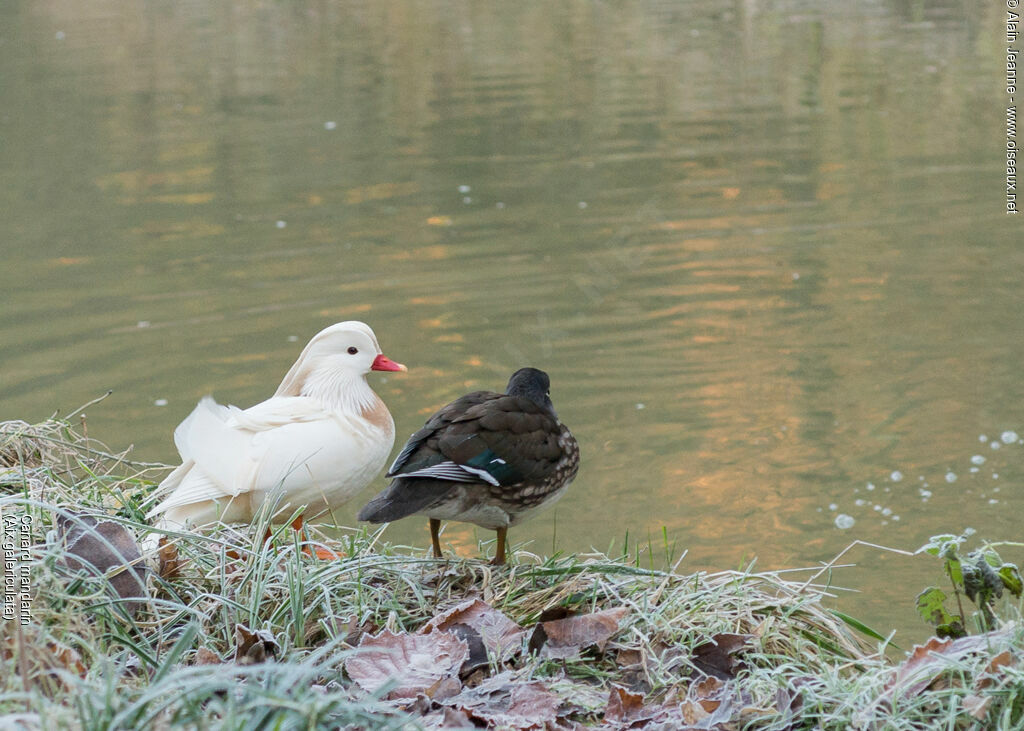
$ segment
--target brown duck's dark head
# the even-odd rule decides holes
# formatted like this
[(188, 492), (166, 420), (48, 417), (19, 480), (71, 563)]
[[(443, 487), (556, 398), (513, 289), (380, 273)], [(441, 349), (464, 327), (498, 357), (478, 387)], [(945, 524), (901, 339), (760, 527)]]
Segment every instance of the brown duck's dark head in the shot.
[(506, 390), (508, 395), (526, 398), (550, 411), (553, 415), (557, 416), (549, 396), (550, 388), (550, 380), (548, 374), (541, 370), (530, 367), (520, 369), (513, 374), (508, 383)]

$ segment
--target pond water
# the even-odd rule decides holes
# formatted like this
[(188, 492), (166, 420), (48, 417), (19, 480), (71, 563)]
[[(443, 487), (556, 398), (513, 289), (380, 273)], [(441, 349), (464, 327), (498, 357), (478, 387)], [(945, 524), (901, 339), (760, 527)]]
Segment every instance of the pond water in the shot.
[[(172, 430), (204, 393), (244, 407), (269, 396), (310, 335), (335, 320), (363, 319), (374, 327), (387, 355), (410, 366), (409, 374), (370, 378), (395, 417), (400, 441), (440, 405), (473, 388), (501, 389), (512, 370), (529, 363), (551, 373), (553, 403), (581, 442), (584, 466), (559, 506), (509, 534), (539, 554), (640, 546), (644, 565), (689, 551), (679, 569), (784, 568), (826, 562), (855, 539), (913, 550), (934, 534), (972, 527), (991, 539), (1020, 539), (1024, 447), (1010, 431), (1023, 432), (1021, 365), (1024, 360), (1021, 225), (1004, 214), (1004, 10), (999, 3), (895, 0), (837, 3), (763, 1), (505, 3), (404, 1), (219, 3), (11, 0), (0, 5), (0, 205), (5, 214), (0, 285), (0, 419), (38, 420), (115, 391), (88, 411), (89, 434), (142, 460), (174, 461)], [(835, 582), (861, 591), (840, 606), (881, 629), (924, 635), (912, 608), (916, 591), (942, 579), (937, 562), (857, 548)], [(388, 538), (427, 547), (426, 520), (410, 519), (389, 527)], [(469, 556), (491, 533), (452, 523), (445, 536)]]

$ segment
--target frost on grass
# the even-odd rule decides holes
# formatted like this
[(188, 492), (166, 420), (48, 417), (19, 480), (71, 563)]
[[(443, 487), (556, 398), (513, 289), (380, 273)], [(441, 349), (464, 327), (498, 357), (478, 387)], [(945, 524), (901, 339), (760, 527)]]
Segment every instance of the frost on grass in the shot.
[(364, 531), (349, 531), (339, 543), (308, 527), (309, 539), (335, 546), (340, 558), (326, 562), (308, 554), (287, 527), (268, 547), (263, 540), (266, 525), (174, 535), (163, 570), (145, 571), (134, 557), (150, 532), (143, 518), (165, 469), (132, 461), (56, 422), (35, 426), (6, 423), (0, 429), (0, 461), (16, 478), (0, 486), (3, 515), (28, 514), (32, 520), (30, 571), (34, 595), (29, 625), (0, 624), (0, 713), (20, 713), (27, 728), (469, 728), (535, 729), (626, 728), (867, 728), (998, 727), (1001, 718), (1019, 724), (1024, 698), (1020, 624), (1007, 620), (974, 644), (932, 645), (908, 655), (866, 639), (864, 626), (827, 608), (843, 602), (829, 593), (836, 576), (818, 567), (810, 574), (739, 571), (687, 574), (648, 569), (624, 556), (565, 556), (543, 559), (519, 550), (504, 570), (472, 560), (426, 558), (426, 549), (390, 546)]

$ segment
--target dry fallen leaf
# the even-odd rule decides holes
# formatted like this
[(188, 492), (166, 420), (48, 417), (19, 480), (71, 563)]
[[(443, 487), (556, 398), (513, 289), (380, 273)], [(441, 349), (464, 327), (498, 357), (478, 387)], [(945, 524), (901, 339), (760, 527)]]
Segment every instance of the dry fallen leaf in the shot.
[(194, 665), (203, 665), (218, 664), (222, 662), (219, 655), (205, 647), (201, 647), (197, 649), (193, 662)]
[(596, 645), (602, 651), (605, 644), (618, 630), (619, 624), (629, 611), (627, 607), (618, 607), (589, 614), (539, 622), (535, 628), (529, 644), (531, 650), (540, 652), (542, 657), (560, 659), (575, 657), (585, 648)]
[[(480, 599), (475, 598), (456, 605), (437, 615), (428, 622), (420, 632), (427, 632), (436, 629), (455, 632), (469, 643), (471, 668), (463, 668), (463, 672), (469, 672), (473, 668), (480, 666), (480, 659), (485, 665), (487, 661), (487, 653), (492, 653), (505, 661), (520, 649), (526, 630), (502, 613)], [(474, 657), (474, 640), (478, 636), (484, 652), (482, 658)]]
[(657, 708), (644, 708), (644, 698), (642, 694), (633, 693), (621, 687), (612, 685), (604, 715), (604, 720), (611, 723), (622, 724), (631, 724), (641, 721), (646, 721), (653, 718)]
[(63, 513), (57, 517), (57, 534), (65, 543), (64, 565), (73, 571), (83, 570), (105, 576), (113, 594), (122, 599), (140, 599), (123, 604), (132, 615), (138, 612), (147, 596), (146, 587), (146, 569), (139, 546), (129, 531), (119, 523), (85, 514)]
[(742, 661), (734, 657), (749, 645), (753, 636), (745, 634), (719, 633), (711, 637), (711, 641), (702, 644), (694, 648), (692, 660), (695, 667), (706, 675), (717, 677), (725, 680), (733, 678), (742, 666)]
[(172, 580), (178, 578), (181, 572), (181, 567), (184, 562), (179, 557), (177, 545), (172, 542), (165, 536), (159, 539), (158, 550), (158, 575), (165, 580)]
[(547, 725), (557, 725), (557, 710), (561, 703), (560, 699), (539, 681), (524, 682), (513, 677), (511, 673), (506, 672), (485, 681), (475, 688), (464, 691), (456, 697), (445, 700), (444, 704), (465, 712), (472, 719), (476, 719), (492, 727), (507, 729), (543, 729)]
[(992, 658), (975, 685), (976, 690), (980, 690), (988, 687), (995, 682), (994, 676), (1002, 674), (1002, 668), (1016, 664), (1016, 659), (1008, 649)]
[(251, 630), (243, 624), (236, 624), (235, 633), (236, 644), (235, 661), (238, 665), (248, 665), (262, 663), (277, 656), (280, 648), (272, 633), (268, 630)]
[(389, 683), (394, 685), (389, 694), (389, 698), (413, 698), (435, 685), (441, 679), (455, 677), (469, 653), (467, 643), (449, 632), (435, 630), (427, 634), (397, 634), (385, 630), (377, 635), (364, 635), (359, 644), (359, 652), (346, 659), (345, 669), (352, 680), (369, 693), (376, 692)]
[(993, 699), (992, 695), (983, 698), (974, 694), (969, 694), (963, 698), (962, 703), (964, 710), (977, 720), (984, 720), (987, 715), (988, 711)]

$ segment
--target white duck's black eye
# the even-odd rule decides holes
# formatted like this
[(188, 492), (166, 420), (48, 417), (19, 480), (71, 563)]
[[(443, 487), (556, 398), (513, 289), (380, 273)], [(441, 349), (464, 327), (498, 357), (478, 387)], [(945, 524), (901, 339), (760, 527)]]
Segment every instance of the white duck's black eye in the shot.
[(358, 353), (358, 349), (356, 347), (352, 346), (347, 349), (348, 354), (353, 355), (357, 354)]

